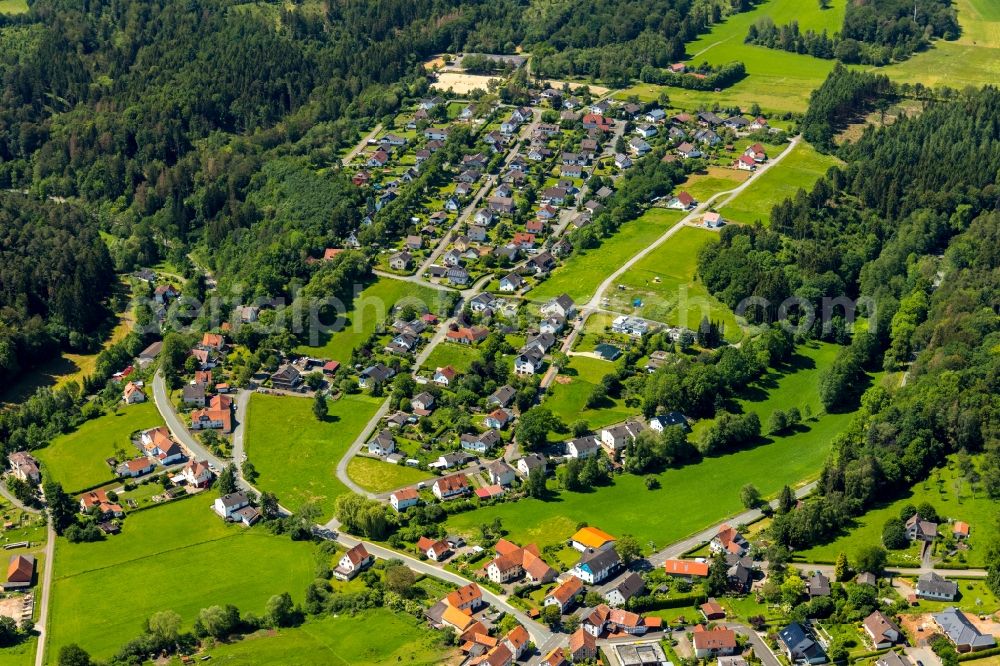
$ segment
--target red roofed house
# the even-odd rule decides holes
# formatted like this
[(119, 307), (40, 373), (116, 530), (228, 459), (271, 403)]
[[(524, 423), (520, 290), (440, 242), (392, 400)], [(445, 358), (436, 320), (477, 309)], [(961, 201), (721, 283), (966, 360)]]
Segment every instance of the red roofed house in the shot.
[(390, 503), (395, 510), (399, 512), (417, 504), (419, 499), (419, 493), (413, 488), (405, 488), (390, 493)]
[(118, 503), (110, 503), (104, 490), (100, 490), (91, 491), (81, 496), (80, 500), (81, 512), (87, 513), (95, 506), (99, 508), (101, 517), (106, 517), (111, 516), (116, 517), (120, 517), (124, 515), (122, 508)]
[(204, 488), (210, 485), (214, 475), (206, 461), (199, 461), (191, 460), (186, 464), (181, 473), (189, 485), (199, 488)]
[(134, 404), (141, 403), (146, 401), (146, 395), (140, 386), (134, 382), (129, 381), (125, 386), (123, 392), (123, 401), (127, 404)]
[(458, 373), (456, 369), (449, 365), (447, 366), (436, 369), (433, 379), (434, 382), (440, 385), (447, 386), (456, 378)]
[(154, 465), (147, 457), (141, 457), (126, 461), (118, 466), (116, 470), (119, 476), (125, 477), (134, 478), (150, 473), (153, 469)]
[(737, 644), (735, 631), (729, 629), (717, 628), (711, 631), (706, 630), (702, 625), (698, 625), (691, 636), (695, 651), (695, 656), (702, 659), (735, 654), (737, 648)]
[(756, 163), (754, 159), (746, 155), (741, 155), (733, 165), (739, 170), (754, 171), (756, 168)]
[(487, 338), (489, 334), (489, 330), (486, 327), (475, 326), (471, 327), (461, 327), (455, 330), (450, 330), (446, 333), (446, 337), (449, 341), (461, 344), (473, 344), (481, 341)]
[(685, 560), (672, 559), (665, 562), (665, 570), (668, 575), (682, 577), (686, 578), (690, 580), (696, 577), (701, 578), (708, 576), (709, 567), (708, 563)]
[(467, 493), (470, 486), (467, 478), (465, 474), (461, 473), (438, 478), (432, 485), (432, 493), (440, 500), (448, 499), (454, 497), (463, 495)]
[(470, 583), (448, 594), (445, 598), (446, 604), (459, 610), (475, 612), (484, 604), (481, 590), (476, 583)]
[(208, 333), (204, 333), (200, 346), (202, 348), (217, 351), (221, 351), (225, 346), (225, 338), (220, 334)]
[(420, 551), (429, 559), (436, 562), (440, 562), (447, 558), (452, 551), (448, 543), (442, 540), (436, 540), (423, 536), (418, 539), (417, 546)]
[(955, 521), (953, 524), (953, 530), (952, 530), (954, 538), (963, 540), (969, 538), (970, 528), (967, 522)]
[(536, 242), (536, 238), (534, 234), (525, 232), (515, 232), (512, 243), (522, 249), (530, 249), (534, 247)]
[(482, 500), (487, 500), (502, 496), (505, 492), (504, 488), (498, 484), (494, 484), (475, 489), (475, 493), (478, 498)]
[(581, 627), (570, 636), (569, 648), (571, 659), (576, 662), (596, 659), (597, 651), (596, 638)]
[(744, 152), (744, 156), (748, 157), (758, 163), (764, 162), (767, 160), (766, 149), (759, 143), (755, 143), (747, 148)]
[(520, 658), (526, 649), (530, 639), (527, 630), (519, 624), (504, 637), (503, 642), (511, 652), (515, 660)]
[(701, 605), (700, 609), (705, 618), (710, 621), (724, 619), (726, 614), (723, 608), (718, 604), (714, 598), (710, 598), (707, 602)]
[(364, 545), (360, 543), (347, 551), (341, 558), (337, 566), (333, 571), (333, 575), (340, 580), (349, 580), (356, 576), (361, 571), (373, 563), (374, 557), (367, 550)]
[(566, 612), (583, 592), (583, 584), (581, 580), (575, 576), (571, 576), (549, 593), (544, 600), (544, 605), (557, 605), (562, 613)]
[(191, 412), (191, 429), (195, 430), (206, 429), (221, 429), (223, 433), (232, 433), (232, 415), (231, 410), (227, 409), (222, 410), (218, 409), (202, 409)]
[(9, 562), (7, 579), (3, 586), (4, 590), (20, 589), (30, 587), (34, 580), (35, 568), (35, 558), (30, 555), (11, 555)]

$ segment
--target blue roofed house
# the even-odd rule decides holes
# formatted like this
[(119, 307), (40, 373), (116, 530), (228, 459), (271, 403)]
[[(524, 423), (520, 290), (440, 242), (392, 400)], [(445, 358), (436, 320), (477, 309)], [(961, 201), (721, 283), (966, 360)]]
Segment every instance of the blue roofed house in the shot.
[(780, 631), (778, 635), (778, 640), (782, 650), (793, 664), (821, 664), (827, 662), (827, 657), (822, 647), (801, 624), (796, 622), (789, 625)]

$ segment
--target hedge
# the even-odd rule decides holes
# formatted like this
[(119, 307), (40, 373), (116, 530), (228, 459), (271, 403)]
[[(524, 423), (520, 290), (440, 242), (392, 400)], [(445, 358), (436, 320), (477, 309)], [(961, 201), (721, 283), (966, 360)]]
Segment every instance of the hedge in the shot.
[(993, 648), (976, 652), (964, 653), (959, 654), (958, 659), (959, 662), (968, 661), (973, 661), (975, 660), (993, 656), (1000, 655), (1000, 647)]

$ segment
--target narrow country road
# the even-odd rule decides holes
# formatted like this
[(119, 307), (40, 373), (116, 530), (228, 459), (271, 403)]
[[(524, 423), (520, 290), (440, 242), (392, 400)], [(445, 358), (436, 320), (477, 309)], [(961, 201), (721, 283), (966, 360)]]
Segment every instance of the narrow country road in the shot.
[(47, 624), (51, 595), (51, 590), (53, 577), (56, 534), (50, 520), (49, 522), (46, 535), (46, 545), (44, 553), (45, 561), (42, 576), (39, 613), (35, 626), (38, 636), (37, 645), (35, 653), (35, 666), (43, 666), (45, 662), (45, 652), (47, 645)]
[(366, 146), (368, 141), (376, 136), (382, 131), (383, 126), (380, 122), (367, 134), (359, 140), (359, 141), (345, 156), (342, 161), (343, 165), (348, 165), (359, 153), (363, 151)]

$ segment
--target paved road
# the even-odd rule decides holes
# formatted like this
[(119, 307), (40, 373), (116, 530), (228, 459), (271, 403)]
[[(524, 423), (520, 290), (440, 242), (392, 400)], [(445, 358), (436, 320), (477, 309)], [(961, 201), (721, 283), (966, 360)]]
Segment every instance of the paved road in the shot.
[(736, 623), (722, 623), (728, 628), (733, 630), (737, 633), (747, 637), (754, 649), (754, 653), (761, 661), (764, 666), (782, 666), (782, 663), (759, 634), (750, 628), (744, 625)]
[(161, 416), (174, 438), (187, 448), (196, 459), (206, 460), (221, 470), (228, 462), (213, 454), (198, 441), (190, 432), (182, 421), (171, 403), (162, 371), (158, 370), (153, 380), (153, 389), (154, 401)]
[(46, 545), (44, 553), (45, 561), (42, 576), (39, 613), (35, 626), (38, 636), (37, 646), (35, 656), (35, 666), (42, 666), (45, 662), (45, 652), (47, 640), (47, 620), (51, 596), (51, 590), (53, 577), (56, 534), (50, 521), (47, 528)]
[[(362, 542), (369, 553), (380, 559), (398, 559), (418, 573), (433, 577), (462, 587), (471, 581), (436, 564), (428, 561), (421, 561), (406, 554), (397, 552), (369, 542), (360, 540), (341, 533), (334, 539), (345, 548), (350, 548)], [(485, 600), (492, 606), (515, 616), (528, 631), (534, 643), (544, 652), (546, 645), (550, 650), (561, 638), (541, 624), (529, 618), (525, 613), (508, 603), (506, 599), (485, 588), (481, 588)]]

